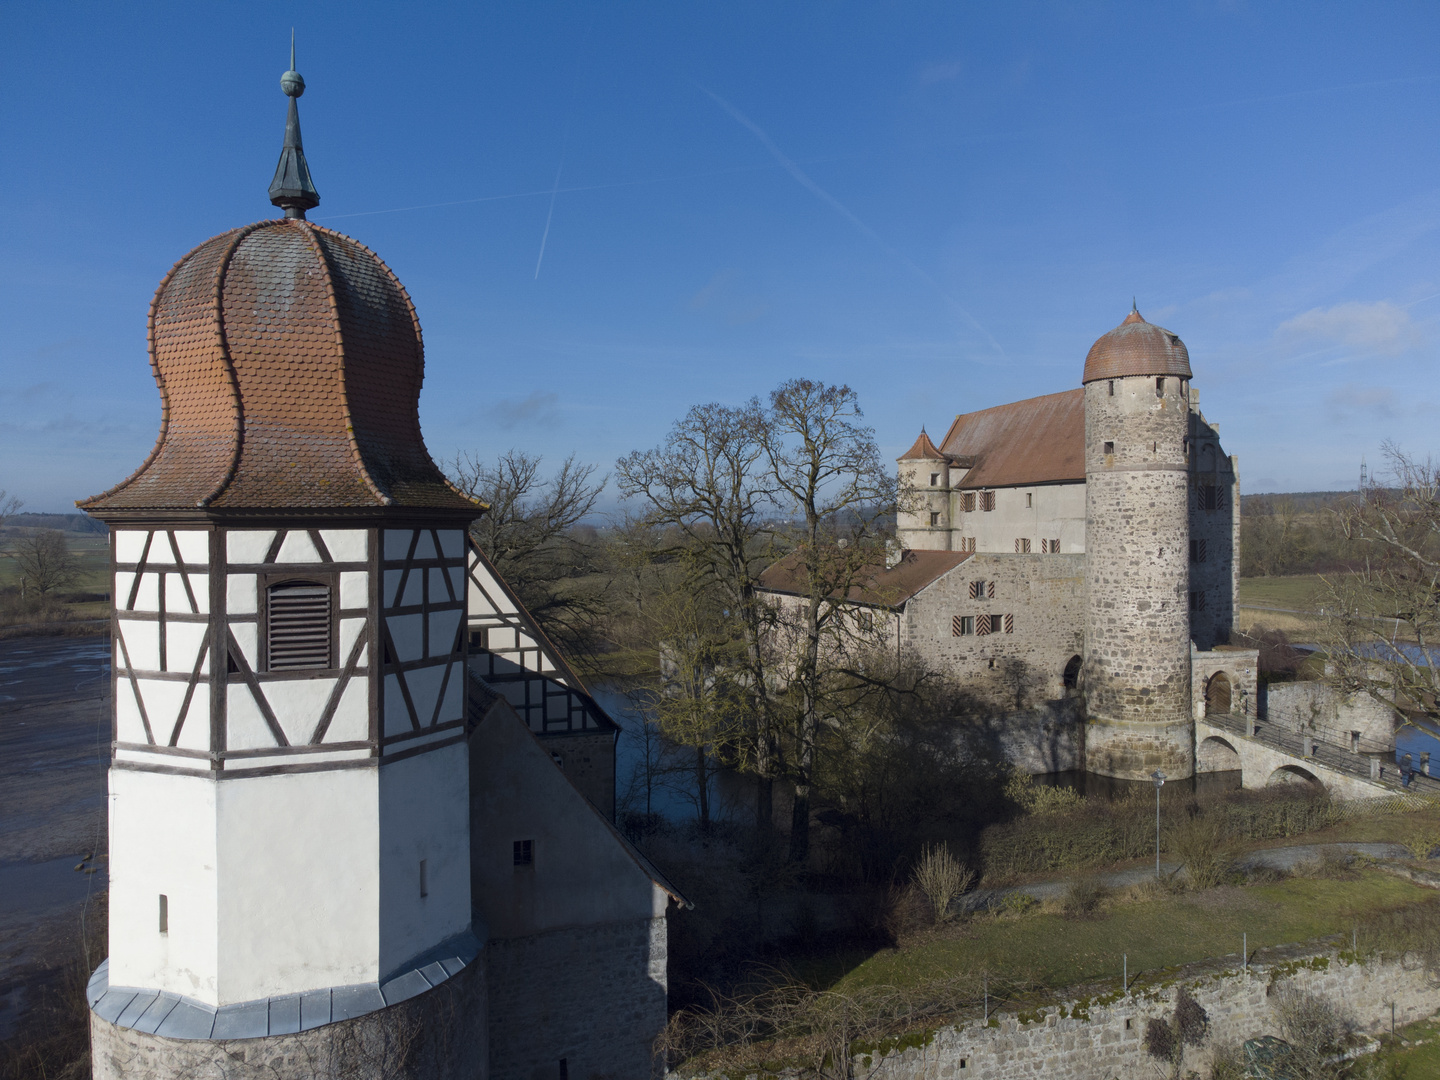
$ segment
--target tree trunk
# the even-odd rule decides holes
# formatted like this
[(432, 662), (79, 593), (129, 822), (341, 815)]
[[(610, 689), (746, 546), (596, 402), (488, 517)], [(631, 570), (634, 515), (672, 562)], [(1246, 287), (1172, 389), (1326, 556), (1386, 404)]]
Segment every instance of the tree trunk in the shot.
[(789, 861), (793, 863), (802, 863), (808, 858), (809, 844), (810, 789), (809, 783), (796, 783), (794, 792), (789, 852)]
[(696, 757), (695, 761), (698, 801), (699, 824), (702, 832), (708, 833), (711, 825), (708, 786), (709, 774), (707, 757), (704, 745), (697, 745), (695, 749)]

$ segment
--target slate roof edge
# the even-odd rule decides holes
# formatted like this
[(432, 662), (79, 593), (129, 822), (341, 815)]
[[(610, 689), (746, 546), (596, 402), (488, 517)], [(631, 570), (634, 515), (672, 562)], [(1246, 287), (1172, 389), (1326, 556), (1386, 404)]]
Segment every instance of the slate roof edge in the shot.
[(86, 987), (86, 1002), (96, 1017), (114, 1025), (168, 1038), (190, 1041), (265, 1037), (297, 1033), (364, 1016), (399, 1003), (437, 987), (474, 962), (484, 947), (485, 927), (480, 922), (412, 959), (391, 975), (376, 982), (324, 988), (216, 1006), (166, 990), (109, 985), (108, 957), (93, 973)]

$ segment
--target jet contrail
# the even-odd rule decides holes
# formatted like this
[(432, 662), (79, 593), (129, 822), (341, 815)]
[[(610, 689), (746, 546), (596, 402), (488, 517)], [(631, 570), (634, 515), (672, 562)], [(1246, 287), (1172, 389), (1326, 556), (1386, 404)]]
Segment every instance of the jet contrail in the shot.
[(551, 196), (535, 271), (534, 279), (538, 280), (540, 270), (550, 229), (564, 165), (564, 152), (562, 148), (562, 158), (551, 191)]
[(973, 315), (946, 292), (932, 276), (912, 260), (887, 243), (878, 233), (812, 179), (770, 139), (767, 133), (730, 103), (704, 86), (696, 85), (729, 115), (753, 134), (781, 167), (799, 183), (838, 213), (869, 239), (935, 290), (942, 300), (988, 340), (1001, 356), (1006, 356), (1003, 347)]

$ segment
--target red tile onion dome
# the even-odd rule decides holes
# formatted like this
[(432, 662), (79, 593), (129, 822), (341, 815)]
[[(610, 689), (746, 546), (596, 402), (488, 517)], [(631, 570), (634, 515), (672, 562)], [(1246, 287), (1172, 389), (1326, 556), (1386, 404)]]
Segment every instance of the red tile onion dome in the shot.
[(453, 488), (431, 459), (421, 435), (418, 406), (424, 368), (422, 335), (412, 302), (394, 273), (368, 248), (346, 236), (306, 221), (304, 212), (319, 203), (301, 144), (296, 100), (305, 89), (292, 61), (281, 85), (291, 100), (284, 145), (269, 196), (286, 214), (213, 237), (182, 258), (162, 281), (151, 304), (148, 336), (151, 365), (162, 399), (161, 427), (155, 447), (140, 468), (122, 484), (77, 505), (102, 518), (167, 511), (237, 512), (321, 511), (341, 516), (418, 511), (475, 517), (483, 508)]
[(1098, 339), (1087, 353), (1082, 383), (1131, 376), (1176, 376), (1187, 379), (1192, 377), (1187, 350), (1180, 338), (1166, 329), (1146, 322), (1132, 305), (1132, 310), (1121, 324)]

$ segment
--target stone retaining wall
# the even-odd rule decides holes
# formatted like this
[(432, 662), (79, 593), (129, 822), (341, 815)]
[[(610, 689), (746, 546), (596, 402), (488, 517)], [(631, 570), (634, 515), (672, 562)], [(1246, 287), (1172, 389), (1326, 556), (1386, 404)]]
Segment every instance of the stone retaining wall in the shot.
[(1440, 979), (1416, 959), (1356, 963), (1336, 952), (1316, 954), (1297, 948), (1277, 950), (1241, 973), (1237, 957), (1227, 966), (1206, 963), (1179, 970), (1173, 980), (1135, 988), (1123, 998), (1116, 990), (1095, 999), (1084, 998), (1031, 1012), (993, 1014), (988, 1026), (979, 1019), (939, 1031), (927, 1045), (856, 1058), (856, 1076), (868, 1080), (1005, 1080), (1040, 1077), (1050, 1080), (1098, 1080), (1152, 1074), (1142, 1040), (1147, 1019), (1170, 1016), (1178, 986), (1185, 984), (1209, 1015), (1209, 1036), (1203, 1048), (1187, 1051), (1186, 1067), (1205, 1073), (1212, 1045), (1278, 1033), (1274, 992), (1286, 983), (1330, 1001), (1365, 1034), (1390, 1029), (1392, 1001), (1397, 1025), (1428, 1017), (1440, 1009)]

